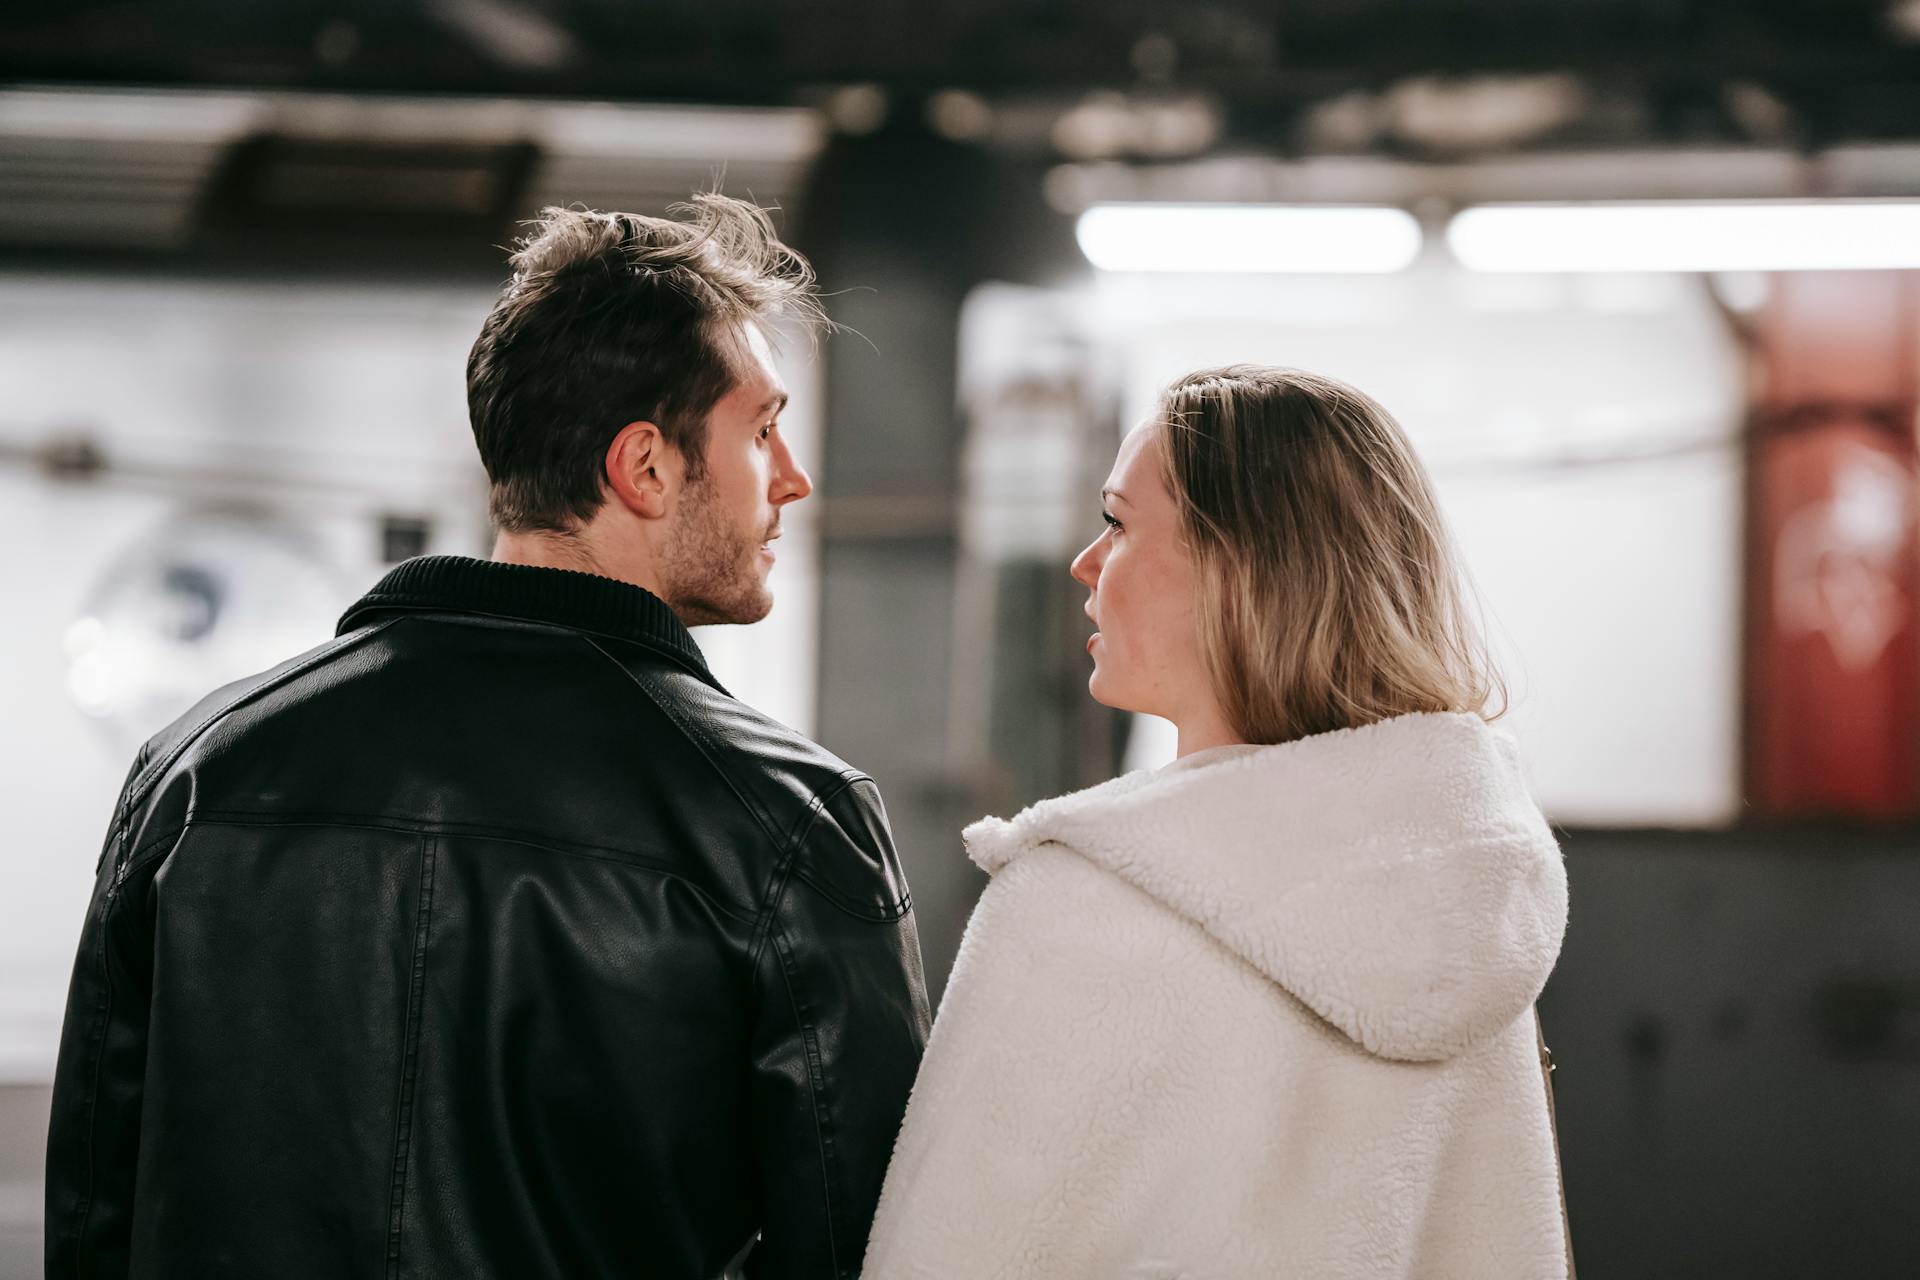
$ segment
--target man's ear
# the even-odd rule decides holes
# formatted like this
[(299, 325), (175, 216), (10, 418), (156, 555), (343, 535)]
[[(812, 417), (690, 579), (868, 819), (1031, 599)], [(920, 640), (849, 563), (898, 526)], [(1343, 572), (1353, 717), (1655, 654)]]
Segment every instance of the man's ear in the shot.
[(642, 518), (656, 519), (665, 516), (670, 510), (682, 480), (682, 465), (678, 449), (665, 439), (658, 426), (651, 421), (641, 420), (627, 424), (610, 442), (604, 458), (604, 470), (611, 498)]

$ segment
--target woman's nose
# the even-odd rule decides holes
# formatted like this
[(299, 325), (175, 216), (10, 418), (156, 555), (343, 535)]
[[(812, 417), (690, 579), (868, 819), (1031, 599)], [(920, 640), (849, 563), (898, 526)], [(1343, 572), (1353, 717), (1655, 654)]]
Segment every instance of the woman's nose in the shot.
[(1070, 574), (1074, 580), (1092, 590), (1096, 585), (1099, 575), (1099, 549), (1102, 541), (1098, 539), (1090, 544), (1077, 555), (1070, 566)]

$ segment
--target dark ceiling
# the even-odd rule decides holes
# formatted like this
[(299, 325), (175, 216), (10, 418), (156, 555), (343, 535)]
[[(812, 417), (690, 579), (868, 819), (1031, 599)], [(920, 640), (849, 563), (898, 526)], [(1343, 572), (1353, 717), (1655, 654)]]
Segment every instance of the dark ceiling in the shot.
[(1759, 91), (1788, 114), (1794, 139), (1804, 143), (1920, 137), (1920, 0), (1300, 0), (1260, 3), (1159, 0), (358, 0), (328, 3), (245, 0), (81, 0), (39, 5), (18, 0), (0, 21), (0, 77), (10, 81), (526, 95), (761, 104), (816, 101), (832, 86), (867, 82), (907, 96), (957, 86), (993, 99), (1109, 88), (1207, 92), (1225, 107), (1232, 138), (1284, 146), (1302, 112), (1348, 91), (1380, 89), (1408, 78), (1566, 72), (1635, 107), (1634, 126), (1647, 140), (1737, 139), (1752, 126), (1726, 107), (1728, 87)]

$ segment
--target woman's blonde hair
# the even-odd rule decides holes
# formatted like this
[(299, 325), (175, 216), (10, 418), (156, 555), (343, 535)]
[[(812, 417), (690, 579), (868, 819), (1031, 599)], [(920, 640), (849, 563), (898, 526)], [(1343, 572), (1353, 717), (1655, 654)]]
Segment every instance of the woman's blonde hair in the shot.
[(1452, 545), (1424, 470), (1398, 423), (1374, 400), (1338, 381), (1294, 370), (1238, 364), (1189, 374), (1163, 392), (1159, 416), (1166, 471), (1197, 571), (1201, 646), (1223, 713), (1248, 743), (1277, 743), (1417, 712), (1470, 712), (1492, 720), (1505, 710), (1506, 693), (1478, 630), (1468, 618)]

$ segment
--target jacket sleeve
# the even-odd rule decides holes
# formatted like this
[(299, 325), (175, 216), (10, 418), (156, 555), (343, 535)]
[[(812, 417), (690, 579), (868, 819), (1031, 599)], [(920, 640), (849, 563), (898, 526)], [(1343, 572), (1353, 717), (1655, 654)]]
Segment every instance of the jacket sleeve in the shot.
[(761, 1241), (747, 1262), (752, 1280), (851, 1278), (857, 1276), (885, 1171), (926, 1041), (930, 1021), (920, 951), (911, 905), (877, 791), (871, 780), (853, 776), (816, 807), (811, 826), (790, 855), (756, 962), (757, 1012), (753, 1035), (752, 1083), (764, 1217)]
[(56, 1063), (47, 1153), (45, 1200), (45, 1261), (48, 1280), (71, 1276), (108, 1277), (128, 1274), (147, 1040), (147, 1009), (150, 987), (150, 952), (141, 944), (145, 909), (127, 902), (130, 892), (116, 881), (134, 825), (130, 789), (148, 756), (143, 748), (123, 788), (96, 871), (96, 882), (82, 929)]

